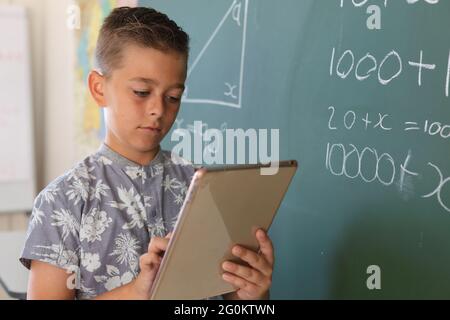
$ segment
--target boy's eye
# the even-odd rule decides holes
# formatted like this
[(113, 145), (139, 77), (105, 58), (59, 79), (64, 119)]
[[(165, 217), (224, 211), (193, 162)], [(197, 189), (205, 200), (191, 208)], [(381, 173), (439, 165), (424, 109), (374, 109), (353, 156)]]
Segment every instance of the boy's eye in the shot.
[(133, 91), (135, 95), (141, 98), (149, 97), (147, 96), (151, 93), (147, 91), (139, 91), (135, 90)]
[(166, 98), (170, 101), (169, 102), (173, 103), (177, 103), (181, 101), (181, 99), (182, 98), (173, 96), (169, 96)]

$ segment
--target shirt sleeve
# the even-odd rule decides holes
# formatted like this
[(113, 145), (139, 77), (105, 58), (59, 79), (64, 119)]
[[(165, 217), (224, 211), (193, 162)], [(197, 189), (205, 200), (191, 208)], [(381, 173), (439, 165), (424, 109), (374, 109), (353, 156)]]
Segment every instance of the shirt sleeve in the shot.
[(29, 270), (32, 260), (45, 262), (57, 267), (73, 272), (79, 269), (80, 255), (80, 242), (79, 237), (83, 189), (83, 185), (79, 188), (72, 188), (62, 179), (57, 183), (50, 185), (43, 191), (39, 195), (36, 199), (29, 223), (28, 230), (23, 250), (19, 261)]

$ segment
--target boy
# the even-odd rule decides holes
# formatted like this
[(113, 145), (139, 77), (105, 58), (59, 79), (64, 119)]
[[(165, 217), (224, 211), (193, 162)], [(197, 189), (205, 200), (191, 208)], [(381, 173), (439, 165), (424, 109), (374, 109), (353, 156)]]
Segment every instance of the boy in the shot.
[[(171, 128), (178, 113), (186, 79), (189, 48), (189, 36), (165, 15), (152, 9), (123, 7), (114, 10), (102, 25), (96, 53), (98, 69), (89, 74), (89, 89), (99, 107), (105, 108), (107, 131), (105, 142), (96, 153), (88, 157), (67, 173), (54, 181), (37, 196), (21, 261), (30, 270), (28, 299), (149, 299), (151, 286), (166, 248), (194, 170), (191, 165), (160, 149), (160, 143)], [(232, 249), (234, 253), (250, 265), (243, 266), (228, 262), (224, 263), (224, 279), (235, 286), (236, 292), (225, 295), (225, 299), (267, 299), (273, 270), (273, 246), (265, 231), (259, 230), (256, 235), (260, 245), (259, 254), (238, 246)]]

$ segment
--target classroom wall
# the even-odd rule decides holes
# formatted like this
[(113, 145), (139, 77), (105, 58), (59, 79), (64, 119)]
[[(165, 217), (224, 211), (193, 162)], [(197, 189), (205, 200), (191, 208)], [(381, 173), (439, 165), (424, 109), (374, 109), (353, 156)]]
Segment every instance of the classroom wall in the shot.
[[(73, 115), (73, 43), (72, 30), (66, 27), (67, 9), (73, 2), (72, 0), (0, 0), (0, 5), (13, 4), (23, 5), (27, 7), (30, 19), (30, 31), (34, 120), (34, 137), (37, 181), (37, 191), (41, 190), (51, 181), (71, 167), (75, 162), (73, 148), (73, 128), (74, 124)], [(23, 218), (23, 213), (0, 215), (0, 230), (20, 229), (24, 227)]]
[(46, 68), (45, 77), (46, 104), (44, 138), (45, 143), (44, 154), (44, 173), (39, 182), (38, 190), (44, 187), (50, 182), (73, 166), (78, 159), (74, 159), (74, 105), (73, 78), (74, 50), (73, 31), (66, 27), (67, 15), (67, 8), (74, 2), (70, 0), (46, 0), (45, 16), (50, 18), (46, 21), (44, 35), (45, 33), (46, 43), (44, 47), (45, 54), (44, 55)]

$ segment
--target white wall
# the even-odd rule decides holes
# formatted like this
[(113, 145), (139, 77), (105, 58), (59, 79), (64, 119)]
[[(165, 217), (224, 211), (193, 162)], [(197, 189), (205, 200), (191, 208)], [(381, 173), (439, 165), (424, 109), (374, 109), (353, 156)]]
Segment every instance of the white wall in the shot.
[(34, 133), (37, 182), (37, 190), (39, 191), (55, 178), (63, 173), (75, 163), (73, 148), (74, 135), (73, 88), (74, 53), (73, 31), (66, 27), (68, 6), (74, 2), (70, 0), (0, 0), (0, 4), (19, 4), (27, 7), (30, 20), (30, 31), (33, 89), (34, 121)]
[[(24, 5), (28, 10), (30, 35), (32, 74), (34, 129), (34, 144), (36, 164), (36, 188), (39, 193), (47, 184), (73, 166), (78, 159), (74, 159), (74, 109), (73, 81), (74, 59), (74, 33), (66, 27), (67, 7), (74, 2), (70, 0), (0, 0), (0, 4), (13, 4)], [(23, 230), (27, 229), (28, 219), (23, 213), (0, 214), (0, 231)]]
[(74, 63), (75, 52), (73, 31), (67, 27), (67, 8), (74, 2), (70, 0), (45, 0), (45, 49), (44, 56), (46, 69), (45, 76), (45, 92), (46, 102), (44, 138), (44, 174), (40, 182), (42, 187), (72, 167), (78, 159), (74, 159), (74, 128), (75, 124), (74, 115)]

